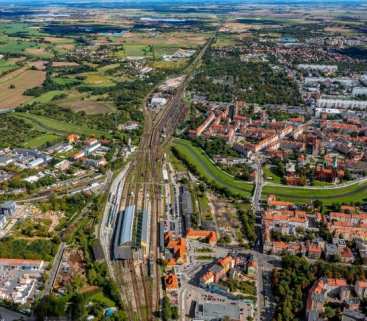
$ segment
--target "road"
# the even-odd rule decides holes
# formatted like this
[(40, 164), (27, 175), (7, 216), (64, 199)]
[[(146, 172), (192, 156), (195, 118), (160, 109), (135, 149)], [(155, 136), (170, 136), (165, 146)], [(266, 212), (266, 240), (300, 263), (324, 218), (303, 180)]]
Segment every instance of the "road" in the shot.
[(52, 267), (49, 274), (49, 277), (45, 286), (44, 293), (44, 295), (49, 295), (52, 291), (60, 266), (62, 259), (66, 246), (66, 244), (62, 242), (59, 247), (58, 251), (54, 259)]
[(7, 309), (3, 307), (0, 307), (0, 320), (9, 321), (17, 321), (21, 320), (26, 321), (32, 321), (35, 319), (30, 316), (27, 316), (17, 312)]

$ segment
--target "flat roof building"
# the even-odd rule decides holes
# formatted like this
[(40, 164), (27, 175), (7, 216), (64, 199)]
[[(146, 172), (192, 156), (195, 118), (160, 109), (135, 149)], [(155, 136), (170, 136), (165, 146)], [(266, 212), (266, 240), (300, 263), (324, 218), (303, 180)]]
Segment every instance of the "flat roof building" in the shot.
[(195, 310), (195, 320), (212, 321), (223, 321), (226, 317), (233, 321), (242, 321), (245, 319), (241, 315), (239, 304), (234, 305), (230, 304), (196, 303)]

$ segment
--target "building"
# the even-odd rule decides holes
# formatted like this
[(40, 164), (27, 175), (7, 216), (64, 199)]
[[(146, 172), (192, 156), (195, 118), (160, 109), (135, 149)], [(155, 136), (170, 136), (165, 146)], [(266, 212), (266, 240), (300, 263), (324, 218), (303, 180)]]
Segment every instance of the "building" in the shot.
[(114, 259), (129, 259), (132, 257), (133, 237), (133, 226), (135, 215), (135, 206), (128, 206), (123, 212), (118, 215), (117, 223), (114, 236), (114, 242), (113, 255)]
[(319, 71), (327, 73), (334, 73), (337, 71), (338, 67), (337, 65), (330, 65), (312, 64), (300, 64), (296, 67), (301, 70), (312, 71)]
[(42, 281), (42, 275), (46, 267), (45, 261), (39, 260), (32, 260), (16, 259), (0, 258), (0, 299), (17, 304), (23, 305), (28, 303), (32, 303), (36, 294), (36, 289), (38, 289)]
[(0, 258), (0, 271), (18, 270), (25, 271), (42, 270), (45, 266), (45, 262), (41, 260), (36, 260), (16, 259)]
[(178, 289), (179, 287), (179, 280), (176, 274), (172, 273), (168, 273), (164, 278), (164, 282), (166, 291), (173, 291)]
[(0, 205), (0, 215), (7, 216), (9, 216), (15, 214), (16, 210), (16, 202), (12, 201), (7, 201), (1, 204)]
[(187, 246), (186, 239), (181, 237), (177, 238), (175, 236), (173, 232), (166, 232), (164, 236), (165, 240), (165, 246), (169, 251), (166, 256), (166, 261), (165, 261), (168, 266), (171, 266), (183, 264), (187, 263)]
[(222, 321), (226, 320), (235, 321), (244, 321), (245, 319), (243, 315), (241, 315), (241, 310), (239, 304), (234, 304), (204, 303), (200, 303), (196, 302), (194, 316), (194, 320), (213, 321)]
[(191, 228), (189, 228), (186, 234), (186, 238), (188, 239), (199, 240), (203, 240), (207, 242), (208, 242), (209, 245), (214, 246), (216, 245), (217, 241), (217, 235), (215, 231), (203, 230), (195, 230)]

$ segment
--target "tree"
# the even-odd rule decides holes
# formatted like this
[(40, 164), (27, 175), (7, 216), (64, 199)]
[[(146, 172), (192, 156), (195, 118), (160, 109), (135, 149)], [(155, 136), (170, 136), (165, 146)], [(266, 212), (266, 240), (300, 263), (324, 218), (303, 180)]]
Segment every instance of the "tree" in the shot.
[(70, 302), (70, 304), (68, 308), (68, 312), (70, 313), (72, 320), (79, 321), (79, 320), (83, 320), (87, 313), (86, 305), (86, 301), (84, 296), (78, 293), (75, 293), (71, 298), (69, 302)]
[(42, 300), (37, 303), (34, 309), (34, 313), (36, 317), (37, 320), (42, 321), (47, 317), (60, 317), (65, 315), (65, 301), (63, 298), (54, 296), (55, 295), (48, 295), (50, 296), (45, 296)]

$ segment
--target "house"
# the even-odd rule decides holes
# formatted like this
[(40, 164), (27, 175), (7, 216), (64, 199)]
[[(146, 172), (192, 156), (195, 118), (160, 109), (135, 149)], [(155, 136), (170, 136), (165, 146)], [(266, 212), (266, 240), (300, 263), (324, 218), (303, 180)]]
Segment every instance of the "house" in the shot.
[(308, 241), (306, 243), (307, 252), (307, 256), (312, 259), (318, 259), (320, 258), (322, 253), (322, 249), (318, 242), (314, 242)]
[(70, 134), (67, 136), (67, 140), (69, 144), (73, 144), (77, 142), (80, 138), (78, 135), (74, 134)]

